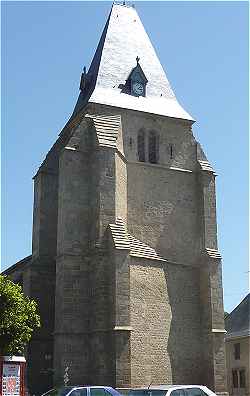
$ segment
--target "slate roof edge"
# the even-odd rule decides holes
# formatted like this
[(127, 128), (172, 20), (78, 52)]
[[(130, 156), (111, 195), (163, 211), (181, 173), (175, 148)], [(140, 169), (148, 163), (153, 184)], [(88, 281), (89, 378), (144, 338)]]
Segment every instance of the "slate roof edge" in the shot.
[(0, 273), (2, 274), (0, 275), (7, 275), (13, 271), (19, 266), (22, 265), (26, 266), (31, 260), (32, 259), (32, 255), (30, 255), (22, 259), (16, 263), (6, 269)]
[[(158, 111), (148, 111), (142, 108), (135, 108), (131, 106), (123, 105), (124, 106), (117, 104), (117, 105), (111, 102), (107, 103), (106, 102), (101, 100), (93, 99), (92, 96), (95, 92), (95, 90), (94, 89), (93, 93), (88, 100), (84, 104), (85, 107), (87, 105), (85, 104), (102, 105), (106, 107), (109, 106), (114, 108), (126, 110), (139, 112), (147, 114), (154, 116), (166, 117), (171, 119), (184, 121), (192, 125), (196, 122), (196, 119), (195, 119), (190, 115), (186, 112), (189, 117), (181, 116), (166, 114), (162, 112)], [(155, 97), (151, 97), (152, 100)], [(180, 106), (178, 102), (176, 101), (178, 104)], [(82, 107), (79, 111), (81, 111)]]
[[(88, 103), (76, 114), (72, 114), (66, 122), (66, 124), (61, 128), (59, 133), (57, 134), (57, 138), (45, 155), (45, 156), (35, 173), (33, 177), (34, 180), (38, 174), (42, 171), (44, 171), (44, 167), (45, 167), (50, 155), (57, 150), (60, 146), (61, 145), (65, 147), (66, 146), (68, 141), (70, 140), (71, 134), (75, 127), (82, 122), (85, 117), (85, 115), (88, 110)], [(65, 146), (64, 144), (65, 141)]]
[(227, 315), (226, 319), (228, 319), (234, 312), (235, 311), (240, 307), (240, 305), (244, 303), (246, 301), (244, 300), (250, 299), (250, 291), (237, 306)]
[(248, 329), (241, 331), (237, 332), (229, 333), (226, 334), (226, 340), (230, 340), (234, 339), (250, 337), (250, 329)]
[[(114, 115), (114, 114), (123, 116), (122, 115), (121, 113), (131, 111), (129, 112), (143, 113), (143, 117), (145, 117), (145, 113), (148, 116), (155, 116), (163, 118), (167, 118), (176, 123), (181, 123), (184, 125), (189, 126), (195, 123), (197, 121), (192, 119), (192, 120), (185, 118), (181, 118), (168, 115), (161, 114), (157, 114), (136, 109), (128, 109), (117, 105), (98, 103), (89, 101), (84, 108), (84, 109), (88, 108), (89, 113), (88, 114), (93, 114), (100, 115), (107, 114)], [(113, 111), (110, 113), (104, 113), (102, 109), (97, 113), (96, 114), (94, 110), (93, 113), (92, 113), (93, 106), (101, 106), (106, 108), (104, 109), (111, 108)], [(74, 115), (75, 117), (80, 113), (76, 113), (78, 114)], [(113, 112), (117, 110), (119, 110), (115, 113)]]

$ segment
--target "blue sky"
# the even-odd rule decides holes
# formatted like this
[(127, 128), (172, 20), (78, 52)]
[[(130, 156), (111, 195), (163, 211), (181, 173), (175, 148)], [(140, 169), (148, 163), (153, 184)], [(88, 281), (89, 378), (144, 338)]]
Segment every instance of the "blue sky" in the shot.
[[(217, 173), (217, 199), (219, 247), (223, 257), (223, 272), (225, 309), (230, 312), (248, 292), (249, 259), (248, 254), (248, 64), (248, 2), (141, 2), (135, 1), (135, 6), (156, 50), (177, 97), (186, 110), (197, 120), (193, 128), (195, 137), (200, 141), (210, 161)], [(80, 76), (84, 66), (89, 66), (111, 6), (110, 2), (6, 2), (2, 3), (2, 193), (2, 270), (31, 253), (33, 188), (32, 179), (44, 157), (71, 114), (78, 96)]]

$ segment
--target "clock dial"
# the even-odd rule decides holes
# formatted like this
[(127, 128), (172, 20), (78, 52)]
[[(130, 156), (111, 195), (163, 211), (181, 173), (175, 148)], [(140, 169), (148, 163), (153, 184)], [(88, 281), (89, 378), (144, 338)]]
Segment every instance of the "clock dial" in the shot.
[(133, 91), (137, 96), (138, 94), (138, 96), (143, 94), (144, 90), (143, 85), (141, 83), (137, 82), (136, 82), (134, 83), (133, 84)]

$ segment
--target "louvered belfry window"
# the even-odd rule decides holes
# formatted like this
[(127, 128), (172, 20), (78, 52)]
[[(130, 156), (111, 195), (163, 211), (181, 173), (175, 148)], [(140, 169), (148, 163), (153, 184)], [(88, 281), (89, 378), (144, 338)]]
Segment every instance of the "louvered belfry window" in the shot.
[(140, 162), (145, 162), (145, 135), (144, 131), (139, 131), (137, 139), (138, 153), (138, 158)]

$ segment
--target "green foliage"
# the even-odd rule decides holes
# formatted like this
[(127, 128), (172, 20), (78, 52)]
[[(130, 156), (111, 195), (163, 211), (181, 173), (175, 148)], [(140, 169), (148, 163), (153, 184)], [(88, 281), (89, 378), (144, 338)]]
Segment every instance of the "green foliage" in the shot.
[(26, 345), (31, 338), (33, 330), (38, 327), (40, 327), (40, 318), (37, 312), (37, 306), (36, 302), (30, 299), (22, 293), (22, 287), (7, 279), (7, 277), (0, 275), (0, 355), (17, 355), (22, 354)]

